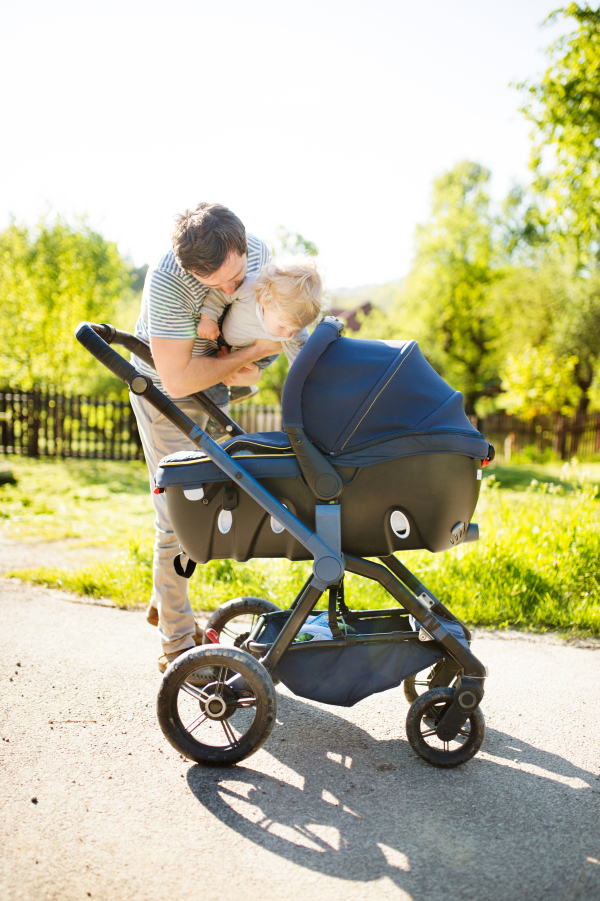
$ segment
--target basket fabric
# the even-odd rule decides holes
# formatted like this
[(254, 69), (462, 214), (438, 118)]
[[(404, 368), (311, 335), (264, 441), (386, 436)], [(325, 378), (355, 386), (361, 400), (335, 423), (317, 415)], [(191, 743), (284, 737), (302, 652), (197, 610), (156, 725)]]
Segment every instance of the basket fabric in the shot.
[[(397, 686), (409, 676), (429, 667), (445, 655), (436, 642), (421, 642), (413, 640), (397, 642), (383, 640), (376, 642), (342, 646), (323, 642), (316, 646), (311, 642), (294, 643), (283, 656), (274, 673), (286, 687), (298, 696), (326, 704), (348, 707), (371, 695)], [(351, 619), (350, 628), (360, 634), (367, 634), (406, 631), (406, 617), (393, 613), (386, 617), (368, 617), (359, 620)], [(289, 616), (288, 611), (269, 617), (266, 627), (258, 638), (259, 642), (270, 643), (274, 641)], [(464, 634), (460, 625), (445, 621), (445, 625), (453, 631), (460, 640), (464, 641)]]

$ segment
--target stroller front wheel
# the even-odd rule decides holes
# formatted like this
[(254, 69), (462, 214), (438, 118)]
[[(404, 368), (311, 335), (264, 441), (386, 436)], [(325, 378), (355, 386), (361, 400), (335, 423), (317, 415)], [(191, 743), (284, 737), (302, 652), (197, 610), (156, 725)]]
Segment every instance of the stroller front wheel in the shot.
[(485, 718), (479, 707), (472, 711), (453, 741), (446, 742), (437, 737), (435, 731), (440, 720), (452, 703), (455, 689), (446, 687), (433, 689), (418, 697), (409, 709), (406, 722), (406, 732), (409, 742), (415, 753), (428, 763), (441, 768), (449, 768), (459, 766), (473, 757), (480, 748), (485, 737)]
[(193, 649), (177, 658), (167, 669), (158, 694), (157, 711), (160, 726), (166, 738), (181, 754), (200, 764), (217, 766), (235, 764), (258, 750), (268, 738), (276, 722), (277, 697), (271, 676), (253, 656), (241, 649), (212, 645)]

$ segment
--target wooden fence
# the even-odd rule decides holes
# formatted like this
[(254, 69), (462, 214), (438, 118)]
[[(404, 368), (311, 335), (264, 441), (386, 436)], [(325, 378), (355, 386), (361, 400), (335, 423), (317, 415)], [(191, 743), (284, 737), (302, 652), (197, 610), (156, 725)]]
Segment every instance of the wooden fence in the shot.
[(525, 421), (500, 413), (489, 416), (474, 423), (485, 436), (495, 447), (497, 459), (507, 462), (527, 449), (531, 449), (533, 455), (539, 459), (550, 454), (556, 458), (566, 460), (576, 457), (582, 462), (591, 460), (600, 456), (600, 413), (595, 412), (569, 417), (556, 415)]
[[(0, 453), (30, 456), (97, 458), (122, 460), (144, 459), (135, 417), (129, 403), (105, 399), (66, 395), (52, 391), (35, 390), (30, 392), (10, 391), (0, 392)], [(583, 462), (600, 457), (600, 413), (596, 412), (570, 418), (557, 416), (524, 421), (499, 413), (474, 423), (495, 446), (498, 459), (507, 461), (529, 448), (541, 459), (550, 451), (556, 457), (565, 460), (575, 456)], [(242, 404), (231, 407), (232, 416), (246, 432), (278, 431), (282, 428), (281, 407), (273, 405)]]
[[(144, 459), (136, 420), (129, 402), (61, 394), (51, 390), (34, 390), (30, 392), (10, 391), (0, 392), (0, 453), (37, 457), (41, 456), (110, 459), (119, 460)], [(281, 429), (281, 410), (279, 406), (247, 405), (232, 406), (232, 415), (246, 432), (276, 431)]]

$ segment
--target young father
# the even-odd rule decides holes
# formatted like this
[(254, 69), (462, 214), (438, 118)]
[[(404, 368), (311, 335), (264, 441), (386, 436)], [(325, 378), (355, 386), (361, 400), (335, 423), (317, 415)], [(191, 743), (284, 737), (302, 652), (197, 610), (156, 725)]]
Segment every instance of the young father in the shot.
[[(262, 373), (255, 361), (281, 351), (280, 344), (266, 340), (217, 358), (217, 343), (196, 337), (203, 300), (211, 287), (232, 295), (247, 275), (255, 272), (268, 261), (270, 254), (264, 242), (246, 232), (240, 219), (224, 206), (214, 203), (200, 203), (195, 209), (177, 217), (172, 237), (172, 247), (147, 274), (135, 334), (151, 346), (157, 372), (132, 355), (132, 365), (151, 378), (156, 386), (174, 399), (182, 410), (202, 428), (206, 422), (206, 416), (188, 396), (222, 382), (230, 386), (252, 386)], [(164, 494), (153, 494), (156, 535), (153, 566), (153, 586), (150, 606), (158, 610), (158, 623), (163, 652), (158, 664), (161, 672), (179, 655), (196, 644), (197, 628), (187, 593), (187, 581), (175, 573), (173, 561), (181, 549), (168, 517)], [(136, 417), (150, 476), (151, 491), (159, 462), (165, 455), (194, 447), (193, 443), (142, 397), (131, 395), (131, 401)]]

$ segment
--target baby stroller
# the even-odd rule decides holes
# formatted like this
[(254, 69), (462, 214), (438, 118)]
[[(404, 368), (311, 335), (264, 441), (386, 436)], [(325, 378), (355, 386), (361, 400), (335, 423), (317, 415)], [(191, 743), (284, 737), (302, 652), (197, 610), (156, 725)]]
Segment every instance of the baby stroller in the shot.
[[(462, 395), (449, 387), (426, 362), (416, 343), (341, 338), (342, 322), (330, 317), (319, 324), (291, 368), (282, 398), (283, 432), (247, 434), (199, 393), (194, 399), (232, 436), (219, 445), (108, 344), (120, 343), (151, 363), (150, 349), (137, 339), (108, 325), (80, 324), (75, 336), (93, 355), (186, 434), (198, 449), (165, 456), (157, 471), (155, 492), (165, 492), (169, 513), (182, 552), (175, 565), (179, 574), (190, 578), (197, 563), (226, 558), (243, 561), (258, 557), (313, 560), (312, 572), (287, 610), (261, 598), (238, 598), (220, 607), (209, 620), (204, 645), (186, 652), (167, 668), (158, 696), (158, 719), (165, 736), (182, 755), (205, 765), (235, 764), (262, 747), (276, 724), (277, 680), (298, 696), (333, 705), (350, 706), (372, 694), (403, 684), (411, 704), (406, 721), (407, 738), (417, 755), (436, 767), (455, 767), (470, 759), (483, 743), (486, 722), (480, 709), (486, 669), (470, 650), (470, 631), (394, 556), (397, 551), (422, 548), (437, 553), (478, 538), (478, 526), (471, 522), (478, 498), (483, 465), (493, 459), (494, 450), (463, 414)], [(394, 600), (391, 609), (350, 611), (344, 600), (344, 574), (350, 572), (379, 583)], [(233, 648), (220, 643), (228, 622), (243, 612), (256, 616), (251, 629), (237, 636)], [(326, 636), (308, 628), (315, 607), (327, 591)]]

